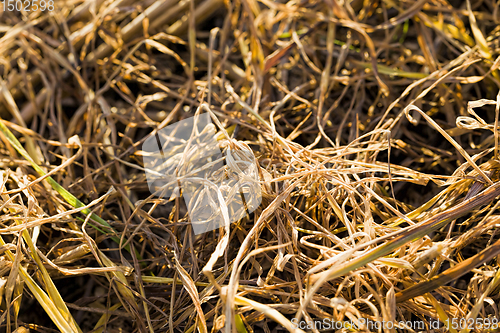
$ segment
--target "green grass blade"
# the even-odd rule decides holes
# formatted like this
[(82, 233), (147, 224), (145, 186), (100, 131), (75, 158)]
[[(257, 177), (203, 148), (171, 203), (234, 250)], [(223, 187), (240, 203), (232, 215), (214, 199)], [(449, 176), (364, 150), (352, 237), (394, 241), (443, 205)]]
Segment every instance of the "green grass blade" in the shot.
[[(26, 159), (40, 176), (45, 176), (46, 174), (44, 170), (38, 165), (36, 163), (9, 129), (5, 125), (1, 118), (0, 121), (0, 131), (11, 145), (15, 148), (18, 153)], [(68, 203), (75, 208), (80, 208), (85, 207), (85, 204), (80, 201), (51, 177), (49, 175), (46, 179), (53, 189), (57, 191), (64, 199)], [(114, 235), (110, 238), (118, 244), (120, 244), (120, 239), (117, 235), (116, 231), (103, 219), (92, 212), (88, 207), (81, 211), (86, 215), (91, 215), (90, 218), (102, 226), (107, 227)], [(130, 246), (123, 247), (130, 253)], [(95, 228), (100, 231), (103, 232), (100, 228)], [(92, 227), (96, 227), (94, 225), (90, 224)], [(138, 258), (141, 258), (137, 252)]]

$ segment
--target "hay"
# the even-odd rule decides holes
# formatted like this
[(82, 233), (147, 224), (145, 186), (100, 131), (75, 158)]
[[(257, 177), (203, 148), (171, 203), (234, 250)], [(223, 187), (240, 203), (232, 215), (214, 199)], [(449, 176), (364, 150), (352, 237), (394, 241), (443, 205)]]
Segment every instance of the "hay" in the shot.
[[(499, 220), (499, 117), (500, 101), (498, 4), (490, 0), (476, 3), (451, 1), (365, 1), (297, 2), (196, 0), (190, 1), (80, 1), (52, 2), (52, 10), (18, 11), (3, 7), (0, 43), (1, 206), (3, 210), (0, 227), (0, 323), (2, 331), (77, 332), (176, 332), (385, 331), (417, 331), (454, 332), (497, 328), (500, 272), (495, 258), (500, 254)], [(186, 205), (179, 195), (164, 196), (150, 192), (142, 144), (168, 126), (195, 115), (209, 112), (217, 130), (217, 141), (248, 160), (247, 148), (254, 152), (262, 198), (260, 206), (235, 223), (201, 234), (194, 234)], [(228, 161), (228, 169), (239, 168), (234, 159)], [(226, 223), (230, 212), (221, 205)]]

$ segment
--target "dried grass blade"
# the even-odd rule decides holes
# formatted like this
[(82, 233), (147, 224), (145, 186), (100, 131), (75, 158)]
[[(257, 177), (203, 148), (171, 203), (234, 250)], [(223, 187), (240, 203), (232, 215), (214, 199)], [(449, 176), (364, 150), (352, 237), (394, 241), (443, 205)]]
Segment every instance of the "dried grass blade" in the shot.
[(135, 304), (134, 296), (132, 292), (128, 282), (122, 270), (117, 267), (103, 252), (97, 249), (97, 251), (99, 258), (106, 267), (115, 269), (109, 274), (114, 276), (119, 282), (116, 284), (119, 291), (122, 296), (124, 296), (127, 301), (131, 304)]
[(433, 277), (429, 280), (414, 285), (396, 294), (397, 302), (402, 302), (421, 295), (431, 291), (455, 280), (471, 271), (473, 269), (491, 260), (500, 253), (500, 239), (488, 248), (450, 268), (438, 275)]
[(234, 297), (236, 297), (236, 290), (239, 283), (239, 277), (238, 270), (239, 264), (243, 259), (243, 257), (248, 248), (253, 237), (266, 220), (271, 216), (292, 191), (302, 180), (302, 178), (300, 178), (288, 186), (288, 188), (278, 195), (270, 205), (264, 209), (256, 223), (248, 233), (243, 242), (233, 263), (232, 271), (227, 289), (226, 308), (225, 312), (226, 320), (226, 325), (225, 332), (230, 333), (233, 319), (234, 309)]
[(488, 59), (492, 59), (492, 56), (488, 46), (487, 42), (477, 24), (477, 22), (472, 10), (470, 2), (470, 0), (466, 1), (467, 6), (467, 10), (469, 17), (471, 28), (472, 31), (476, 42), (483, 57), (487, 58)]
[[(27, 128), (26, 124), (23, 119), (17, 106), (12, 95), (11, 94), (4, 81), (0, 79), (0, 87), (3, 97), (9, 108), (14, 118), (22, 127)], [(29, 135), (23, 134), (26, 141), (28, 151), (30, 155), (37, 164), (40, 164), (43, 158), (40, 151), (37, 149), (33, 139)]]
[[(467, 316), (466, 320), (470, 321), (470, 318), (475, 318), (472, 320), (477, 321), (479, 320), (473, 320), (478, 317), (479, 312), (484, 308), (484, 301), (486, 297), (490, 294), (493, 289), (499, 285), (500, 279), (500, 270), (497, 270), (496, 274), (492, 280), (488, 285), (487, 289), (483, 292), (470, 312)], [(465, 328), (459, 333), (465, 333), (469, 332), (469, 330)]]
[(417, 111), (441, 134), (454, 146), (467, 161), (470, 165), (472, 167), (479, 173), (488, 184), (492, 184), (491, 179), (485, 174), (483, 170), (480, 169), (467, 152), (448, 134), (444, 131), (442, 127), (438, 125), (435, 121), (419, 108), (413, 104), (409, 104), (404, 110), (405, 114), (409, 121), (415, 125), (416, 123), (415, 119), (410, 115), (410, 111), (413, 110)]
[[(390, 241), (368, 251), (363, 255), (344, 264), (335, 266), (323, 272), (311, 275), (310, 280), (312, 284), (299, 310), (296, 318), (299, 320), (305, 307), (311, 300), (314, 294), (326, 282), (355, 270), (379, 258), (388, 254), (407, 243), (419, 239), (429, 233), (443, 227), (450, 221), (459, 217), (467, 213), (476, 207), (488, 203), (500, 194), (500, 183), (496, 183), (485, 190), (475, 197), (443, 212), (435, 215), (423, 222), (414, 226), (410, 227)], [(500, 241), (495, 244), (495, 248), (488, 252), (489, 256), (493, 253), (498, 253), (497, 244), (500, 246)], [(399, 295), (398, 301), (402, 299), (404, 295)], [(407, 295), (403, 298), (407, 300)]]
[(106, 267), (116, 269), (111, 272), (105, 274), (111, 282), (114, 278), (116, 281), (115, 285), (117, 292), (125, 299), (122, 302), (122, 304), (127, 311), (133, 316), (134, 316), (140, 329), (146, 330), (143, 319), (139, 313), (139, 307), (135, 300), (135, 298), (129, 283), (123, 271), (123, 269), (119, 269), (103, 252), (98, 249), (95, 249), (101, 261)]
[(78, 325), (69, 311), (57, 288), (53, 282), (50, 276), (41, 260), (37, 253), (37, 249), (33, 243), (29, 234), (25, 228), (22, 232), (23, 239), (27, 244), (30, 250), (32, 258), (35, 260), (37, 266), (40, 271), (42, 276), (43, 282), (50, 298), (59, 311), (66, 321), (74, 327), (78, 327)]
[[(74, 332), (81, 333), (81, 330), (72, 317), (68, 320), (67, 318), (59, 309), (49, 296), (45, 292), (33, 279), (24, 267), (18, 265), (19, 274), (37, 300), (58, 328), (63, 332), (73, 333)], [(15, 262), (15, 257), (9, 249), (6, 253), (11, 261)], [(0, 246), (6, 246), (6, 244), (0, 235)]]
[(267, 317), (272, 319), (281, 325), (285, 328), (290, 332), (299, 333), (306, 333), (299, 328), (294, 326), (290, 320), (285, 317), (278, 311), (268, 306), (263, 304), (241, 296), (236, 295), (234, 301), (236, 305), (247, 306), (251, 307), (253, 309), (262, 313)]
[(107, 326), (105, 326), (111, 315), (112, 314), (108, 313), (116, 310), (122, 305), (121, 303), (117, 303), (109, 308), (105, 314), (103, 314), (96, 324), (93, 332), (98, 333), (103, 333), (106, 327)]
[[(27, 229), (23, 229), (22, 232), (22, 237), (28, 246), (30, 253), (42, 275), (43, 283), (51, 299), (57, 307), (66, 320), (76, 327), (78, 326), (76, 322), (69, 311), (57, 288), (53, 282), (38, 254), (38, 250), (33, 242), (31, 237)], [(23, 192), (28, 198), (30, 201), (31, 195), (27, 189), (23, 189)], [(22, 225), (22, 221), (18, 219), (15, 220), (18, 225)], [(30, 212), (26, 212), (26, 216), (27, 214)]]
[[(433, 306), (435, 308), (440, 320), (445, 324), (450, 323), (449, 317), (443, 309), (440, 304), (433, 296), (429, 294), (427, 298), (431, 301), (430, 302)], [(448, 325), (447, 328), (450, 332), (451, 333), (457, 333), (457, 332), (453, 327), (452, 325)]]
[[(26, 159), (35, 170), (42, 177), (46, 175), (45, 171), (34, 161), (17, 139), (5, 125), (2, 118), (0, 120), (0, 131), (10, 144), (15, 148), (18, 153)], [(55, 190), (65, 199), (65, 201), (75, 208), (82, 208), (86, 205), (79, 200), (63, 187), (56, 182), (51, 176), (46, 178), (48, 182), (52, 187)], [(84, 208), (81, 212), (86, 215), (90, 214), (90, 218), (101, 225), (107, 227), (114, 235), (110, 238), (118, 244), (120, 244), (120, 238), (116, 236), (116, 231), (112, 228), (110, 224), (100, 217), (95, 214), (88, 208)], [(130, 252), (130, 246), (124, 246), (125, 249)], [(79, 141), (76, 137), (75, 142), (79, 146)], [(101, 229), (96, 229), (104, 233)], [(95, 228), (92, 224), (91, 226)], [(71, 137), (69, 141), (71, 141)]]
[(176, 254), (174, 257), (176, 268), (184, 287), (190, 296), (192, 300), (198, 315), (198, 327), (201, 333), (205, 333), (208, 331), (205, 316), (201, 307), (201, 303), (199, 297), (199, 295), (193, 280), (189, 275), (187, 271), (182, 267), (178, 260)]

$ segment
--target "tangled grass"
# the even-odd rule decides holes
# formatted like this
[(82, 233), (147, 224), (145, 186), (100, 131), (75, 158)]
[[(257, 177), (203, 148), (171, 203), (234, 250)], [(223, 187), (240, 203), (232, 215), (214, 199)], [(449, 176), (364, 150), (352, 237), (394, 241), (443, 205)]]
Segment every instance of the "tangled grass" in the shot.
[[(1, 331), (72, 332), (245, 332), (320, 331), (325, 319), (343, 324), (337, 331), (434, 332), (498, 331), (499, 273), (497, 257), (500, 252), (498, 197), (500, 193), (499, 133), (500, 88), (499, 7), (496, 1), (347, 1), (276, 2), (270, 1), (74, 0), (55, 3), (52, 11), (3, 11), (0, 18), (1, 137), (0, 312)], [(198, 112), (211, 112), (227, 145), (251, 147), (258, 165), (262, 199), (259, 208), (236, 223), (197, 236), (193, 233), (187, 210), (179, 196), (157, 197), (148, 190), (141, 145), (163, 128)], [(393, 323), (380, 328), (369, 327), (367, 323)]]

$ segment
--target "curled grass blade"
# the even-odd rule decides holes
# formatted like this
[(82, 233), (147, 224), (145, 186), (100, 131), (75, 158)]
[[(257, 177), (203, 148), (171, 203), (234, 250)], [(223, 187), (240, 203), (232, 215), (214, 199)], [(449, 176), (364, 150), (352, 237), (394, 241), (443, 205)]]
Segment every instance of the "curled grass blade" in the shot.
[(388, 254), (407, 243), (417, 240), (431, 232), (441, 228), (452, 220), (464, 215), (479, 206), (488, 203), (500, 194), (500, 183), (495, 183), (475, 197), (459, 204), (454, 207), (433, 216), (421, 223), (411, 227), (400, 233), (390, 241), (370, 250), (363, 255), (344, 264), (336, 265), (323, 272), (314, 274), (310, 276), (309, 280), (312, 285), (306, 295), (306, 299), (301, 305), (301, 309), (299, 310), (296, 318), (300, 321), (303, 307), (309, 303), (312, 297), (323, 284), (333, 279), (348, 273), (361, 267), (379, 258)]

